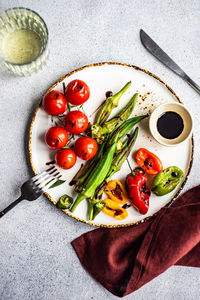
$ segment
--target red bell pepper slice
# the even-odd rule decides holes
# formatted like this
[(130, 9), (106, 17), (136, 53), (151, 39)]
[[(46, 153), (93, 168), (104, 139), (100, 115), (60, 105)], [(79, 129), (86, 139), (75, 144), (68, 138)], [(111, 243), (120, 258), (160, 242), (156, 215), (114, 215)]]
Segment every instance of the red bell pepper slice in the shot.
[(136, 154), (135, 159), (139, 166), (148, 174), (155, 175), (162, 171), (163, 169), (163, 165), (160, 159), (153, 153), (144, 148), (140, 148)]
[(150, 190), (147, 186), (147, 177), (143, 174), (138, 171), (133, 171), (133, 172), (129, 174), (126, 178), (126, 184), (128, 191), (129, 196), (131, 200), (131, 204), (142, 214), (146, 214), (148, 210), (149, 206)]

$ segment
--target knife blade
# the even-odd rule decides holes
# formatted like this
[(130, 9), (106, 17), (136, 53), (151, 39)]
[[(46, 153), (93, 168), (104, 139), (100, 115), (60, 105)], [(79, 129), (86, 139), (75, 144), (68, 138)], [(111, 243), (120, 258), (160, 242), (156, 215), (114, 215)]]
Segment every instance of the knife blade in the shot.
[(175, 62), (158, 46), (141, 28), (140, 33), (140, 38), (143, 45), (150, 53), (166, 66), (171, 70), (178, 75), (183, 79), (200, 94), (200, 86), (191, 79)]

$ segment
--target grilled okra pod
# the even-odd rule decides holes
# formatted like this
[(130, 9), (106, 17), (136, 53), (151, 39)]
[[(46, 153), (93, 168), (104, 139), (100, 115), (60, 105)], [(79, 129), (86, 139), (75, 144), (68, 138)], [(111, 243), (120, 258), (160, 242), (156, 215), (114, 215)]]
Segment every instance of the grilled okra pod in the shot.
[(87, 179), (88, 179), (90, 175), (96, 166), (99, 159), (100, 160), (102, 158), (105, 148), (106, 143), (104, 143), (100, 145), (97, 153), (94, 158), (90, 161), (89, 161), (86, 169), (84, 170), (83, 171), (77, 179), (75, 189), (76, 192), (81, 192), (84, 187), (85, 184)]
[(89, 202), (89, 220), (94, 220), (97, 215), (102, 211), (105, 206), (105, 203), (100, 200), (90, 199)]
[(95, 199), (99, 199), (102, 197), (103, 191), (107, 183), (114, 174), (120, 170), (123, 164), (128, 157), (134, 145), (138, 135), (138, 126), (134, 131), (132, 135), (131, 135), (127, 144), (126, 143), (122, 151), (115, 156), (113, 160), (109, 171), (104, 181), (97, 189), (95, 195)]
[(84, 189), (77, 197), (70, 210), (73, 213), (75, 209), (80, 202), (84, 199), (92, 199), (94, 196), (96, 188), (103, 182), (107, 175), (110, 169), (113, 159), (116, 148), (116, 143), (115, 143), (109, 148), (108, 148), (106, 152), (97, 164), (97, 166), (92, 173), (87, 182)]
[(110, 120), (105, 122), (102, 126), (102, 133), (105, 134), (110, 133), (114, 130), (121, 120), (121, 122), (123, 122), (127, 120), (130, 116), (136, 104), (138, 96), (138, 94), (136, 93), (127, 104), (124, 108), (122, 108), (120, 112)]
[(147, 117), (149, 115), (143, 115), (135, 117), (129, 119), (124, 122), (113, 132), (112, 136), (109, 140), (108, 142), (108, 146), (112, 145), (116, 140), (117, 139), (121, 139), (126, 134), (139, 122), (143, 119)]
[(101, 110), (100, 111), (97, 117), (96, 124), (102, 125), (108, 118), (114, 108), (117, 107), (120, 99), (125, 92), (130, 86), (131, 84), (131, 80), (130, 82), (126, 83), (126, 85), (117, 93), (107, 98), (105, 103)]

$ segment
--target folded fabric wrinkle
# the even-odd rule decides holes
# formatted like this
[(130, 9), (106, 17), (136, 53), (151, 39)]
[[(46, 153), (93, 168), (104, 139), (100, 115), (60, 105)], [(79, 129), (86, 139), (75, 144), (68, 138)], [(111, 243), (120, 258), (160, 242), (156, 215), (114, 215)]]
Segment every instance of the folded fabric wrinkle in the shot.
[(172, 206), (163, 208), (158, 212), (157, 216), (141, 224), (131, 227), (116, 229), (100, 228), (89, 232), (82, 235), (73, 241), (72, 244), (83, 267), (99, 282), (108, 290), (118, 297), (122, 297), (133, 292), (165, 271), (171, 266), (176, 265), (183, 266), (200, 267), (200, 185), (186, 192), (175, 201)]

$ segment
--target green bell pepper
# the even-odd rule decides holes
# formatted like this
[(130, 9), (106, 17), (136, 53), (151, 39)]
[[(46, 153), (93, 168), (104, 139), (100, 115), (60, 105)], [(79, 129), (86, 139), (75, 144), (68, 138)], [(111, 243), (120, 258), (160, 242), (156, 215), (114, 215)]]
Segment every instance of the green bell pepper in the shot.
[(183, 171), (179, 168), (175, 166), (173, 166), (165, 169), (156, 175), (154, 178), (152, 186), (152, 190), (157, 196), (161, 196), (169, 193), (173, 190), (174, 190), (181, 180), (181, 179), (183, 176)]

